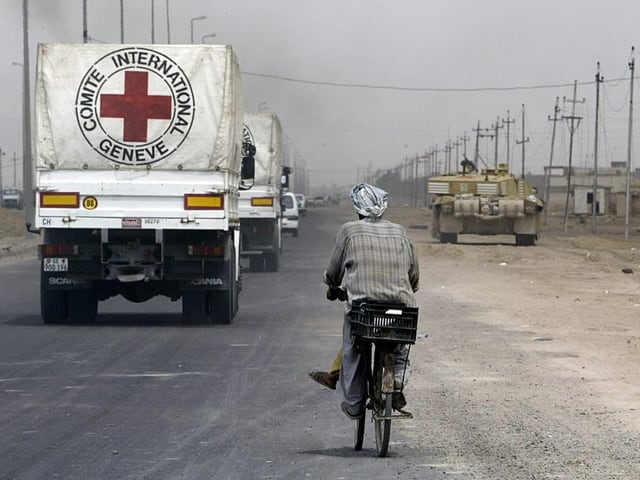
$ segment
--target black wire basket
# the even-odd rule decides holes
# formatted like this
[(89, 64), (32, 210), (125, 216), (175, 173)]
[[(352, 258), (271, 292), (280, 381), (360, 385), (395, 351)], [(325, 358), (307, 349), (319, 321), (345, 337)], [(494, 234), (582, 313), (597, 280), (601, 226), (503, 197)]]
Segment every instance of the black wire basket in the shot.
[(353, 304), (350, 314), (351, 332), (353, 336), (368, 340), (389, 341), (406, 344), (414, 344), (416, 339), (418, 318), (418, 308), (396, 303), (364, 302)]

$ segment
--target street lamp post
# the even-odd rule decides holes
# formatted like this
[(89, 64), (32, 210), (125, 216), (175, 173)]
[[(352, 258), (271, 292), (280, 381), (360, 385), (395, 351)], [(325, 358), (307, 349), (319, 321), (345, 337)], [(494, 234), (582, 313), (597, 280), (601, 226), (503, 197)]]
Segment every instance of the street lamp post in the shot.
[(216, 37), (216, 33), (212, 33), (202, 36), (202, 38), (201, 43), (205, 43), (205, 39), (207, 38), (211, 38)]
[(155, 4), (154, 0), (151, 0), (151, 43), (155, 45)]
[(170, 27), (170, 23), (169, 4), (169, 0), (166, 0), (166, 13), (167, 33), (167, 44), (171, 44)]
[(28, 199), (24, 202), (25, 216), (27, 220), (28, 229), (30, 229), (30, 222), (32, 222), (35, 214), (33, 196), (33, 175), (31, 169), (31, 140), (30, 95), (29, 78), (30, 80), (29, 41), (28, 0), (23, 0), (23, 101), (23, 186), (23, 193)]
[[(22, 70), (23, 85), (22, 88), (23, 91), (21, 96), (23, 105), (22, 110), (23, 119), (29, 113), (24, 109), (26, 109), (25, 105), (24, 88), (25, 88), (24, 81), (24, 75), (25, 77), (24, 68), (24, 64), (17, 62), (12, 62), (12, 65), (19, 66)], [(15, 189), (16, 185), (16, 161), (14, 157), (14, 173), (13, 171), (14, 176), (13, 185)], [(23, 142), (23, 162), (25, 157), (24, 144), (25, 142)], [(25, 135), (25, 124), (23, 120), (23, 135)], [(1, 170), (0, 175), (1, 177)], [(0, 157), (1, 160), (1, 154)], [(1, 185), (0, 188), (1, 191)], [(14, 156), (15, 158), (15, 153)]]
[(192, 45), (194, 42), (194, 22), (198, 20), (203, 20), (207, 18), (205, 15), (197, 17), (191, 18), (190, 23), (190, 41)]
[(120, 0), (120, 43), (123, 44), (124, 42), (124, 0)]

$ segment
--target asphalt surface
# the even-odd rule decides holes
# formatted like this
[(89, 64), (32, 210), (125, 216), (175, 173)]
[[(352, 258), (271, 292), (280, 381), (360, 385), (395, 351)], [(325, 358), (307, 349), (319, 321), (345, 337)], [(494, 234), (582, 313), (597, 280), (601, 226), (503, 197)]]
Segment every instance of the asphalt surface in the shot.
[(340, 343), (342, 305), (327, 302), (321, 278), (338, 225), (349, 218), (329, 207), (311, 209), (301, 222), (299, 238), (286, 235), (279, 273), (244, 273), (239, 313), (232, 325), (182, 325), (179, 302), (157, 299), (138, 305), (119, 298), (100, 303), (96, 325), (44, 325), (39, 318), (38, 260), (26, 259), (0, 265), (0, 479), (210, 479), (318, 479), (463, 478), (445, 474), (446, 466), (433, 466), (430, 451), (418, 445), (408, 445), (402, 428), (392, 429), (389, 457), (377, 459), (372, 425), (368, 425), (363, 452), (352, 450), (353, 426), (340, 411), (338, 395), (309, 381), (308, 370), (327, 369)]

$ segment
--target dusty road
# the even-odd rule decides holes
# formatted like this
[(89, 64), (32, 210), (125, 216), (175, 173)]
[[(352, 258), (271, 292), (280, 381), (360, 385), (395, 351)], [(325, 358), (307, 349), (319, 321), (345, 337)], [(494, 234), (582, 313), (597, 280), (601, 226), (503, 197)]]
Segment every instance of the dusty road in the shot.
[[(266, 416), (241, 429), (246, 440), (227, 438), (231, 445), (222, 449), (218, 473), (238, 472), (234, 478), (432, 478), (508, 480), (519, 479), (640, 479), (640, 236), (635, 228), (629, 242), (621, 239), (620, 226), (609, 220), (602, 228), (606, 235), (593, 238), (579, 222), (565, 236), (553, 218), (536, 247), (514, 247), (512, 237), (461, 237), (458, 245), (441, 245), (430, 238), (428, 210), (391, 207), (387, 217), (406, 225), (419, 253), (422, 279), (418, 298), (421, 312), (420, 339), (412, 349), (413, 375), (406, 392), (414, 421), (394, 423), (390, 459), (375, 459), (370, 442), (362, 456), (350, 451), (348, 434), (335, 394), (308, 382), (306, 370), (327, 366), (338, 340), (334, 317), (339, 309), (321, 302), (322, 286), (315, 284), (295, 299), (309, 308), (284, 310), (287, 282), (258, 274), (249, 280), (241, 315), (231, 327), (239, 337), (225, 336), (220, 344), (257, 344), (240, 381), (227, 386), (223, 396), (226, 405), (237, 396), (247, 400), (261, 366), (269, 366), (283, 376), (281, 388), (268, 389), (269, 397), (260, 403)], [(190, 419), (163, 417), (161, 424), (174, 435), (172, 447), (164, 450), (157, 444), (139, 451), (125, 450), (119, 461), (87, 452), (84, 460), (101, 460), (103, 467), (116, 465), (126, 473), (122, 460), (134, 455), (129, 472), (160, 473), (203, 472), (216, 463), (201, 458), (215, 441), (207, 429), (217, 427), (214, 417), (190, 439), (186, 435), (203, 412), (195, 407)], [(1, 270), (31, 262), (32, 247), (21, 232), (5, 230), (0, 238)], [(330, 245), (318, 246), (311, 258), (305, 261), (303, 232), (295, 264), (283, 269), (295, 275), (291, 284), (315, 281)], [(329, 239), (337, 226), (326, 219), (346, 219), (352, 213), (348, 205), (334, 210), (311, 211), (306, 222), (326, 222), (314, 225), (316, 240)], [(318, 331), (315, 340), (288, 353), (255, 321), (253, 315), (268, 310), (269, 328), (291, 340), (303, 332)], [(157, 384), (146, 380), (140, 393), (122, 397), (113, 413), (136, 419), (134, 406), (158, 389)], [(193, 336), (193, 329), (153, 327), (128, 329), (129, 335), (153, 335), (161, 358), (162, 335)], [(181, 378), (191, 403), (198, 406), (196, 391), (210, 388), (196, 376)], [(1, 321), (2, 328), (21, 326), (38, 331), (34, 305), (27, 320)], [(251, 304), (247, 299), (265, 287), (280, 297), (264, 307), (264, 299)], [(306, 320), (293, 331), (283, 330), (282, 315), (299, 316), (305, 311)], [(7, 381), (3, 381), (4, 421), (12, 414), (7, 398), (16, 397)], [(167, 415), (171, 398), (152, 406), (151, 413)], [(187, 452), (180, 439), (199, 440), (196, 456)], [(166, 456), (154, 470), (147, 455), (155, 450)], [(72, 328), (92, 345), (91, 328)], [(142, 424), (162, 442), (168, 432)], [(117, 418), (121, 436), (129, 431), (122, 416)], [(281, 359), (259, 353), (258, 348), (272, 349)], [(81, 439), (92, 434), (78, 427), (76, 434)], [(190, 356), (185, 346), (172, 356)], [(269, 446), (269, 428), (278, 434)], [(242, 425), (242, 418), (235, 413), (229, 418)], [(69, 329), (59, 328), (58, 336), (69, 335)], [(123, 357), (134, 362), (141, 360), (133, 354)], [(296, 364), (288, 375), (284, 364)], [(23, 251), (26, 258), (10, 256)], [(14, 478), (38, 478), (16, 474)]]

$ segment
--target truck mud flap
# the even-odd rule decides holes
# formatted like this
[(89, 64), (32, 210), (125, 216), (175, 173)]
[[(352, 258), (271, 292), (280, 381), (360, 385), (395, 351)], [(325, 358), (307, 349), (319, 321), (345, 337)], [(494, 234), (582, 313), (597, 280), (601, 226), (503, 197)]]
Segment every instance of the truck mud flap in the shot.
[(233, 283), (232, 279), (229, 278), (229, 269), (226, 262), (223, 263), (219, 263), (211, 264), (206, 268), (203, 276), (198, 278), (187, 280), (182, 280), (180, 283), (180, 291), (186, 291), (209, 290), (228, 290)]
[(91, 280), (69, 277), (65, 272), (41, 272), (41, 283), (42, 287), (48, 290), (88, 290), (93, 288), (93, 283)]

